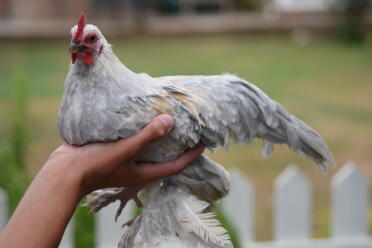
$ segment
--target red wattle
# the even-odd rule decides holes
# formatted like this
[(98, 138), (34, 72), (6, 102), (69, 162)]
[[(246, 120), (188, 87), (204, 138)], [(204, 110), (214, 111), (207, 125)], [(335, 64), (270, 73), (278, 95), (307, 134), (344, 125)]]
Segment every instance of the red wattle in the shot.
[(85, 64), (89, 65), (93, 63), (94, 61), (94, 57), (91, 55), (90, 54), (86, 54), (84, 57), (84, 60)]
[(72, 60), (72, 64), (74, 64), (76, 61), (76, 59), (82, 60), (86, 65), (90, 65), (93, 64), (94, 60), (94, 56), (90, 55), (92, 54), (84, 53), (72, 53), (71, 56)]
[(72, 63), (73, 65), (75, 63), (77, 56), (77, 54), (76, 53), (72, 53), (71, 55)]

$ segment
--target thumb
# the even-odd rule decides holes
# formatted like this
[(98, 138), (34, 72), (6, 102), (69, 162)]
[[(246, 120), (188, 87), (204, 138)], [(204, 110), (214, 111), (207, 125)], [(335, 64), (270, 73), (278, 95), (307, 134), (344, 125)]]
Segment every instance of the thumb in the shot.
[(174, 124), (173, 118), (168, 114), (162, 114), (157, 116), (148, 124), (137, 134), (127, 139), (122, 140), (125, 144), (126, 150), (126, 155), (132, 160), (139, 156), (146, 148), (155, 142), (166, 136), (172, 128)]

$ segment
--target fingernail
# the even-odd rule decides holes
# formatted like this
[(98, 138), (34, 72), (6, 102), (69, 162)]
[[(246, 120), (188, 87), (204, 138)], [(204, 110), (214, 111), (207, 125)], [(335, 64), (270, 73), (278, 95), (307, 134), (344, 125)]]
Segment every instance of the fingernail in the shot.
[(168, 114), (164, 114), (159, 116), (160, 121), (162, 122), (167, 131), (169, 131), (173, 126), (174, 122), (173, 118), (169, 115)]

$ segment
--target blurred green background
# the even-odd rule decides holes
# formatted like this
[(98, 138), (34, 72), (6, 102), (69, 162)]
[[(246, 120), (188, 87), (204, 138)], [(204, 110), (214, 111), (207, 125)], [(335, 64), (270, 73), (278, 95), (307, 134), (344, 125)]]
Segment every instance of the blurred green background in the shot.
[[(118, 38), (107, 37), (114, 47), (114, 52), (128, 67), (137, 72), (148, 72), (151, 76), (231, 73), (236, 74), (257, 85), (272, 98), (282, 104), (293, 114), (301, 118), (321, 134), (334, 154), (339, 166), (350, 160), (356, 162), (358, 168), (368, 180), (372, 182), (372, 36), (370, 31), (362, 29), (352, 9), (345, 13), (331, 35), (323, 33), (315, 36), (303, 31), (258, 34), (249, 32), (207, 34), (155, 35), (134, 35)], [(62, 143), (56, 128), (56, 118), (70, 59), (68, 52), (69, 39), (67, 31), (62, 37), (46, 39), (42, 37), (0, 39), (0, 186), (10, 194), (12, 212), (27, 186), (53, 150)], [(284, 146), (277, 146), (271, 159), (262, 159), (260, 149), (261, 143), (257, 140), (251, 147), (231, 145), (227, 155), (221, 150), (210, 156), (228, 168), (239, 167), (256, 187), (256, 217), (255, 230), (257, 240), (271, 240), (272, 204), (272, 188), (275, 177), (290, 163), (297, 163), (313, 183), (315, 200), (313, 229), (315, 238), (329, 236), (329, 182), (336, 169), (331, 169), (327, 176), (323, 176), (318, 168), (301, 156), (292, 153)], [(76, 226), (77, 247), (93, 247), (93, 216), (83, 208), (78, 208)], [(248, 7), (259, 6), (255, 1), (245, 1), (250, 3)], [(368, 227), (372, 230), (372, 208)]]

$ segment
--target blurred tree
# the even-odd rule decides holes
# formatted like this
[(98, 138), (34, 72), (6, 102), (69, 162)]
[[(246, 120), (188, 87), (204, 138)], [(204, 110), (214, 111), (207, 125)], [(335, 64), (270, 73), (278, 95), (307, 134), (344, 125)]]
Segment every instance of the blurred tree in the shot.
[(4, 133), (3, 138), (0, 143), (1, 148), (0, 151), (0, 186), (6, 190), (10, 197), (10, 212), (14, 211), (26, 188), (30, 181), (30, 180), (25, 167), (25, 154), (27, 142), (26, 127), (27, 123), (26, 119), (27, 113), (27, 90), (26, 77), (21, 73), (19, 72), (15, 74), (14, 83), (15, 90), (12, 114), (8, 116), (13, 123), (8, 132)]
[(240, 244), (238, 234), (236, 230), (233, 226), (220, 208), (216, 208), (214, 212), (216, 212), (217, 217), (221, 224), (227, 231), (227, 232), (229, 235), (234, 248), (242, 248), (242, 244)]
[(338, 26), (337, 37), (341, 40), (350, 43), (363, 43), (366, 33), (364, 26), (364, 19), (366, 14), (368, 10), (371, 5), (371, 0), (337, 0), (336, 3), (336, 8), (339, 9), (341, 14)]
[(159, 4), (159, 9), (162, 13), (167, 14), (174, 14), (179, 12), (180, 6), (180, 1), (183, 1), (181, 0), (160, 0), (158, 4)]
[(14, 105), (13, 127), (12, 134), (10, 138), (14, 155), (15, 165), (17, 165), (20, 170), (25, 170), (25, 155), (27, 143), (26, 130), (27, 98), (27, 92), (26, 77), (21, 73), (16, 74), (15, 83), (16, 91)]
[(79, 206), (76, 210), (74, 216), (74, 226), (75, 230), (74, 234), (75, 246), (76, 248), (95, 247), (95, 214), (91, 213), (87, 207)]
[(261, 0), (236, 0), (237, 4), (237, 7), (240, 8), (252, 10), (256, 10), (260, 8), (262, 5)]
[(236, 0), (179, 0), (179, 7), (182, 12), (188, 12), (207, 13), (226, 12), (235, 10), (236, 4)]

